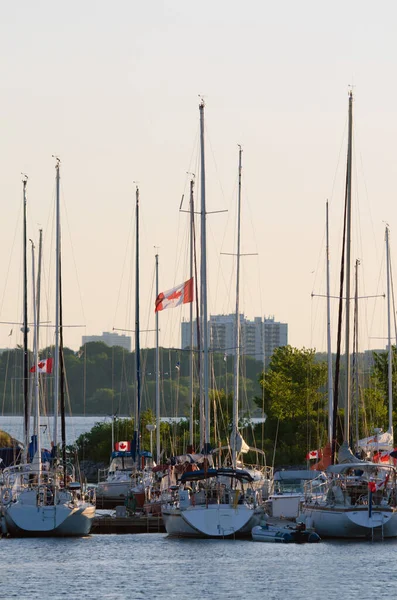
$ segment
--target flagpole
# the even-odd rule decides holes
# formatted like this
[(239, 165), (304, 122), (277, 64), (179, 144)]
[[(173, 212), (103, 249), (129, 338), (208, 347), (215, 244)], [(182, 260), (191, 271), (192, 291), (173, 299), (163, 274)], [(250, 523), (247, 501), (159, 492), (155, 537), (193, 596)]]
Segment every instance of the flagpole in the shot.
[[(156, 371), (156, 452), (157, 464), (160, 464), (160, 395), (159, 372), (159, 322), (158, 311), (156, 311), (155, 314), (156, 343), (156, 363), (155, 367)], [(155, 255), (156, 265), (156, 299), (159, 294), (159, 275), (158, 271), (159, 267), (159, 255), (157, 254)], [(150, 432), (151, 439), (152, 441), (152, 432)]]

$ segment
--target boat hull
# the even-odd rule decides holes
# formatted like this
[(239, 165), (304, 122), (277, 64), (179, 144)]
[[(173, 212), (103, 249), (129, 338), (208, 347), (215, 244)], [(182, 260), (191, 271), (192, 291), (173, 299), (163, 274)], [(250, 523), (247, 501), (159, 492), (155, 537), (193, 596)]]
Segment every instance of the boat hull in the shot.
[(344, 508), (318, 507), (303, 508), (299, 520), (305, 522), (307, 526), (312, 526), (321, 537), (340, 538), (370, 538), (375, 535), (384, 538), (390, 538), (397, 537), (397, 511), (394, 509), (381, 510), (383, 509), (374, 508), (370, 517), (367, 507)]
[(95, 514), (95, 508), (93, 505), (85, 504), (75, 507), (71, 507), (62, 504), (54, 506), (36, 506), (22, 505), (17, 502), (10, 505), (5, 511), (5, 521), (8, 535), (15, 537), (76, 537), (89, 535)]
[(252, 509), (244, 505), (238, 505), (236, 508), (229, 505), (209, 505), (204, 507), (199, 506), (191, 507), (182, 510), (178, 508), (163, 508), (162, 512), (165, 529), (169, 535), (181, 537), (206, 538), (249, 537), (253, 526), (259, 525), (264, 514), (262, 508)]

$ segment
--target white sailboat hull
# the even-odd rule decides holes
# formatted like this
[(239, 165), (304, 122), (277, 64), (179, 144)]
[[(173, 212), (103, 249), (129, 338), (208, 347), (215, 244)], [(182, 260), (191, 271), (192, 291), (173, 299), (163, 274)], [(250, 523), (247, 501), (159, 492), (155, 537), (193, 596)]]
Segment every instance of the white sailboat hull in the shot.
[(260, 524), (263, 514), (263, 508), (252, 509), (244, 505), (233, 506), (220, 504), (214, 505), (190, 507), (182, 510), (178, 508), (163, 508), (163, 519), (166, 530), (169, 535), (184, 537), (206, 537), (217, 538), (250, 536), (252, 527)]
[(397, 513), (396, 509), (390, 509), (374, 508), (370, 517), (367, 507), (342, 508), (320, 507), (304, 508), (299, 520), (305, 522), (307, 526), (312, 526), (317, 533), (322, 537), (347, 538), (370, 538), (374, 535), (378, 535), (384, 538), (388, 538), (397, 537)]
[(17, 502), (9, 505), (5, 511), (5, 520), (8, 534), (12, 536), (23, 537), (56, 536), (54, 537), (79, 536), (83, 536), (89, 534), (95, 514), (95, 506), (88, 504), (83, 504), (73, 507), (63, 504), (52, 506), (44, 506), (26, 505)]

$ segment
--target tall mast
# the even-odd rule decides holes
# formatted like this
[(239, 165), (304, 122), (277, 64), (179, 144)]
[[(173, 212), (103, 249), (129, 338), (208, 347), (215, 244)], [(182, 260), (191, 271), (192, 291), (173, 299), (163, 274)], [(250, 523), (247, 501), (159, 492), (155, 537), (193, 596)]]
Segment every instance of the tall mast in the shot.
[(328, 369), (328, 439), (330, 444), (332, 444), (332, 434), (333, 402), (333, 386), (332, 363), (331, 334), (331, 324), (330, 293), (330, 267), (329, 244), (329, 211), (328, 200), (326, 203), (326, 262), (327, 284), (327, 347)]
[[(189, 443), (191, 452), (193, 451), (194, 439), (194, 391), (193, 384), (194, 366), (193, 349), (194, 345), (193, 322), (193, 302), (189, 303), (190, 332), (190, 342), (189, 365), (189, 386), (190, 412), (189, 435)], [(190, 185), (190, 278), (193, 278), (194, 274), (194, 177), (191, 178)]]
[(352, 128), (353, 114), (352, 109), (353, 99), (352, 90), (349, 93), (349, 114), (348, 137), (347, 169), (346, 190), (347, 194), (346, 199), (347, 203), (346, 224), (346, 289), (345, 312), (346, 323), (345, 336), (345, 399), (344, 422), (344, 441), (348, 443), (350, 438), (350, 341), (350, 302), (351, 256), (351, 201), (352, 179)]
[(134, 429), (133, 452), (133, 458), (137, 466), (139, 465), (140, 445), (139, 435), (140, 431), (140, 425), (139, 421), (140, 417), (141, 387), (140, 356), (140, 334), (139, 325), (140, 321), (139, 314), (139, 189), (137, 185), (136, 190), (136, 266), (135, 289), (135, 357), (136, 367), (135, 382), (136, 394), (135, 410)]
[[(36, 318), (37, 340), (37, 344), (39, 344), (40, 317), (41, 288), (41, 279), (42, 257), (42, 228), (39, 231), (39, 246), (38, 265), (37, 282), (36, 305)], [(38, 416), (36, 411), (34, 418), (34, 431), (40, 426), (37, 423)], [(37, 354), (39, 351), (39, 346), (37, 346)], [(35, 366), (38, 363), (34, 362)]]
[[(201, 427), (200, 438), (201, 446), (205, 452), (208, 450), (210, 442), (210, 415), (209, 392), (208, 330), (207, 297), (207, 269), (206, 246), (206, 200), (205, 177), (205, 160), (204, 137), (204, 100), (202, 100), (199, 106), (200, 114), (200, 129), (201, 183), (201, 312), (201, 327), (203, 343), (203, 358), (201, 366), (202, 370), (201, 403)], [(204, 432), (203, 429), (203, 418), (204, 420)]]
[(359, 436), (359, 381), (358, 358), (358, 350), (359, 346), (358, 335), (359, 309), (358, 298), (358, 268), (361, 262), (356, 258), (355, 267), (355, 288), (354, 311), (354, 321), (355, 325), (354, 328), (353, 346), (354, 352), (354, 389), (355, 393), (354, 398), (355, 430), (355, 435), (356, 439), (354, 443), (358, 444)]
[[(156, 374), (156, 452), (157, 464), (160, 464), (160, 388), (159, 375), (160, 371), (159, 356), (159, 319), (158, 310), (155, 313), (156, 342), (156, 355), (155, 359), (156, 365), (155, 364)], [(158, 254), (155, 255), (156, 263), (156, 299), (159, 295), (159, 275), (158, 271), (159, 265), (159, 258)]]
[(236, 469), (237, 457), (237, 442), (238, 428), (239, 406), (239, 372), (240, 350), (240, 329), (239, 306), (240, 272), (240, 254), (241, 250), (240, 243), (241, 207), (241, 184), (242, 162), (242, 149), (239, 145), (238, 187), (238, 211), (237, 234), (237, 252), (236, 275), (236, 298), (235, 321), (235, 349), (234, 372), (234, 391), (233, 404), (232, 447), (232, 467)]
[(54, 363), (54, 424), (53, 439), (55, 451), (57, 453), (58, 425), (59, 384), (59, 302), (59, 278), (60, 256), (60, 237), (61, 233), (60, 228), (60, 159), (56, 157), (56, 163), (55, 167), (56, 171), (56, 249), (55, 272), (56, 283), (55, 294), (56, 299), (55, 312), (55, 340)]
[(35, 430), (37, 443), (36, 454), (38, 458), (38, 480), (37, 485), (40, 486), (41, 482), (41, 451), (40, 428), (39, 392), (38, 354), (38, 323), (36, 307), (36, 298), (35, 275), (35, 248), (33, 243), (31, 240), (32, 262), (32, 294), (34, 321), (34, 363), (35, 367), (34, 376), (34, 392), (35, 404), (36, 426)]
[(23, 382), (24, 404), (24, 430), (25, 452), (28, 453), (29, 439), (29, 428), (30, 422), (28, 392), (29, 373), (28, 368), (28, 336), (27, 281), (27, 199), (26, 194), (27, 180), (28, 180), (27, 176), (23, 176), (23, 261)]
[(385, 235), (386, 247), (386, 257), (387, 279), (387, 306), (388, 328), (388, 401), (389, 417), (388, 430), (391, 435), (393, 435), (393, 406), (392, 383), (392, 356), (391, 333), (391, 313), (390, 274), (391, 267), (390, 260), (389, 235), (389, 229), (386, 225)]
[(66, 487), (67, 468), (66, 463), (66, 430), (65, 407), (65, 377), (64, 358), (63, 351), (64, 347), (63, 338), (63, 314), (62, 291), (62, 274), (61, 251), (59, 257), (59, 377), (60, 399), (61, 432), (61, 451), (63, 470), (63, 478), (64, 486)]

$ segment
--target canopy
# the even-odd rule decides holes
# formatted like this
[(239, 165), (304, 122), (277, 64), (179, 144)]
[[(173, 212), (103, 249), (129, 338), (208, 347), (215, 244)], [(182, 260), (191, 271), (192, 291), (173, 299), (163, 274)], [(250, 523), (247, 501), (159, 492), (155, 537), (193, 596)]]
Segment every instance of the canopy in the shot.
[(238, 479), (242, 481), (252, 482), (254, 480), (248, 471), (242, 469), (222, 468), (217, 469), (212, 469), (195, 471), (191, 472), (187, 472), (182, 475), (180, 479), (181, 483), (188, 481), (195, 481), (202, 480), (214, 477), (224, 477), (224, 476), (233, 478)]

